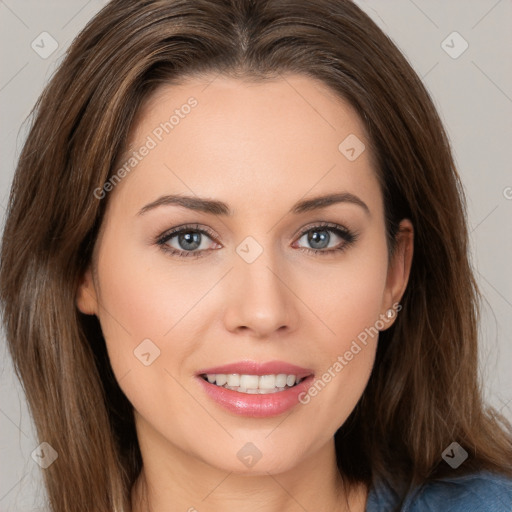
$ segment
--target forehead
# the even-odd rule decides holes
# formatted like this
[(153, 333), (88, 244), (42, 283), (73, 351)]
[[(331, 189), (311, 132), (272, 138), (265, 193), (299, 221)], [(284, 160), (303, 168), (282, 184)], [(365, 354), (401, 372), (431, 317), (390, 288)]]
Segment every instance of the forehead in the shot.
[[(296, 137), (299, 130), (306, 135), (318, 132), (319, 137), (325, 132), (338, 132), (350, 129), (366, 138), (366, 131), (363, 123), (353, 107), (324, 83), (308, 76), (290, 74), (256, 81), (248, 79), (237, 79), (222, 75), (197, 78), (190, 77), (184, 79), (178, 84), (162, 85), (147, 98), (139, 112), (133, 133), (135, 138), (139, 137), (154, 125), (170, 119), (174, 112), (181, 119), (185, 118), (181, 109), (187, 110), (185, 117), (189, 113), (186, 105), (190, 98), (195, 98), (198, 108), (194, 108), (192, 113), (200, 112), (200, 122), (214, 121), (221, 122), (224, 129), (230, 125), (236, 127), (238, 136), (249, 136), (257, 130), (261, 133), (262, 129), (269, 134), (280, 131)], [(176, 118), (172, 123), (176, 128), (178, 123)], [(207, 134), (209, 127), (204, 127)]]
[(377, 183), (364, 124), (352, 106), (320, 81), (300, 75), (283, 75), (279, 78), (255, 82), (221, 76), (205, 78), (189, 78), (178, 84), (160, 86), (146, 101), (138, 114), (131, 133), (128, 147), (117, 166), (125, 163), (146, 144), (152, 147), (136, 164), (117, 189), (127, 186), (137, 195), (154, 194), (163, 186), (170, 188), (169, 192), (193, 193), (222, 198), (228, 188), (231, 195), (249, 202), (251, 197), (270, 202), (289, 196), (296, 200), (310, 193), (316, 194), (334, 189), (360, 193), (365, 189), (375, 189)]

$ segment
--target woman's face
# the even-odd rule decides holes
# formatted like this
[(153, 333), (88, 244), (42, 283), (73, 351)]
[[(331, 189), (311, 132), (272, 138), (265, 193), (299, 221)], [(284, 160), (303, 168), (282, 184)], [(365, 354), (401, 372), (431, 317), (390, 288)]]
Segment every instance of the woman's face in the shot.
[[(81, 312), (98, 315), (115, 376), (134, 409), (142, 453), (169, 454), (184, 463), (207, 464), (230, 472), (277, 473), (303, 464), (331, 445), (333, 435), (349, 416), (364, 391), (372, 369), (377, 343), (376, 330), (390, 327), (407, 281), (412, 253), (411, 225), (405, 220), (397, 256), (388, 261), (382, 197), (362, 123), (354, 110), (318, 81), (293, 74), (278, 80), (252, 83), (220, 76), (208, 82), (190, 79), (180, 85), (162, 86), (147, 102), (137, 118), (128, 149), (116, 169), (118, 179), (94, 194), (109, 202), (93, 257), (93, 272), (87, 271), (76, 300)], [(384, 316), (396, 304), (391, 320)]]

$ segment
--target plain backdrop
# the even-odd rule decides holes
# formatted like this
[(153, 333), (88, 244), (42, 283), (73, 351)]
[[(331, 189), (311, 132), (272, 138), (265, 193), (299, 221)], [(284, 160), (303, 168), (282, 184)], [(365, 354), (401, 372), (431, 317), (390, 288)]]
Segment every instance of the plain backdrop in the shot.
[[(511, 169), (512, 101), (512, 23), (512, 0), (358, 0), (357, 2), (394, 41), (423, 80), (439, 111), (450, 138), (456, 163), (463, 180), (468, 200), (472, 258), (478, 280), (485, 297), (480, 345), (481, 376), (487, 401), (512, 420), (512, 276), (510, 270), (512, 259), (512, 177)], [(8, 195), (16, 161), (26, 133), (23, 123), (71, 41), (92, 17), (107, 2), (100, 0), (0, 0), (1, 67), (0, 72), (0, 152), (1, 158), (0, 185), (0, 221), (3, 226)], [(4, 337), (0, 334), (0, 512), (43, 510), (42, 469), (31, 459), (31, 454), (38, 445), (22, 388), (14, 375), (11, 362), (7, 354)], [(52, 50), (52, 45), (57, 47), (50, 56), (43, 54)]]

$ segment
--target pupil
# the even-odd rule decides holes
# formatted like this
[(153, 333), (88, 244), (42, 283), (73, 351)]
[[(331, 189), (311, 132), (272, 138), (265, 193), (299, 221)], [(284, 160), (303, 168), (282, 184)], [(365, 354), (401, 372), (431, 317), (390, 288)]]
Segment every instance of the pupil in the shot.
[[(308, 241), (312, 246), (312, 247), (316, 249), (319, 248), (324, 248), (327, 246), (318, 246), (317, 244), (321, 244), (326, 241), (328, 246), (328, 244), (330, 236), (327, 230), (317, 230), (317, 231), (313, 231), (309, 233), (308, 237)], [(324, 235), (317, 236), (319, 233), (323, 234)]]

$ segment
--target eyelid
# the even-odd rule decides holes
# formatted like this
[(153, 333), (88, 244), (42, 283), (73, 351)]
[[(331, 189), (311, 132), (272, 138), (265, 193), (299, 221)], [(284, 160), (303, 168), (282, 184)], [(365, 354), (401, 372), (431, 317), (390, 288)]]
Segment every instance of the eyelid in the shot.
[(337, 230), (343, 231), (347, 233), (352, 233), (349, 229), (343, 225), (338, 223), (334, 223), (326, 221), (317, 221), (309, 224), (304, 227), (301, 231), (298, 236), (301, 237), (308, 232), (315, 228), (331, 228)]
[(199, 232), (207, 235), (218, 243), (220, 243), (216, 240), (217, 236), (211, 229), (206, 226), (202, 226), (199, 224), (184, 224), (170, 229), (157, 237), (156, 242), (159, 243), (165, 243), (166, 239), (168, 240), (171, 236), (177, 234), (181, 232), (192, 231)]

